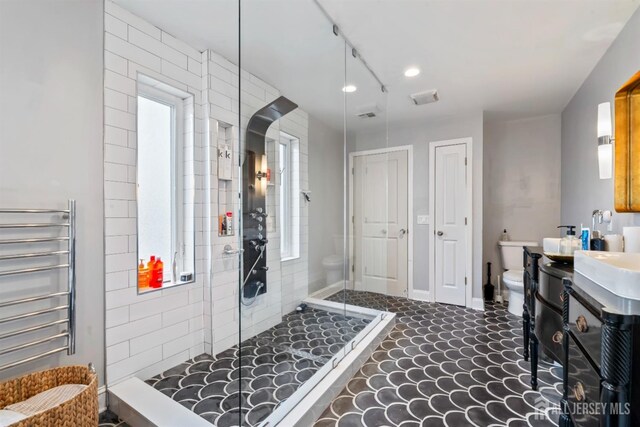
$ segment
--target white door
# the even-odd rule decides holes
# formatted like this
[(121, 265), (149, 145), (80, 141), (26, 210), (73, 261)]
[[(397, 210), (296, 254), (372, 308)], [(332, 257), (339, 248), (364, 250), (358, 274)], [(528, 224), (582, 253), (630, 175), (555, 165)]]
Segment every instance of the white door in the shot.
[(457, 144), (455, 145), (439, 146), (435, 147), (435, 219), (434, 223), (435, 243), (435, 300), (439, 302), (464, 306), (466, 302), (466, 223), (467, 219), (466, 158), (467, 144)]
[(354, 275), (356, 289), (396, 296), (407, 296), (408, 286), (408, 151), (394, 151), (387, 153), (355, 156), (353, 165), (354, 251)]

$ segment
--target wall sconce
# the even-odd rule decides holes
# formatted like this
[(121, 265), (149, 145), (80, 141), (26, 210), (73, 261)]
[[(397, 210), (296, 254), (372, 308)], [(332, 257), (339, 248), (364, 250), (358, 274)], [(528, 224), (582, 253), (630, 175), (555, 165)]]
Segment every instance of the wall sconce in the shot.
[(613, 144), (611, 113), (611, 107), (609, 102), (608, 102), (598, 104), (597, 134), (598, 140), (598, 152), (599, 174), (599, 179), (612, 179), (613, 148)]
[(258, 183), (262, 194), (265, 194), (268, 182), (270, 179), (270, 172), (268, 168), (267, 161), (267, 156), (262, 154), (260, 161), (256, 161), (256, 169), (260, 169), (256, 173), (256, 177), (258, 181), (255, 186), (258, 187)]
[(270, 172), (267, 165), (267, 159), (266, 155), (262, 155), (261, 161), (259, 165), (260, 169), (256, 174), (256, 178), (261, 181), (263, 177), (264, 179), (265, 177), (268, 182), (270, 179)]

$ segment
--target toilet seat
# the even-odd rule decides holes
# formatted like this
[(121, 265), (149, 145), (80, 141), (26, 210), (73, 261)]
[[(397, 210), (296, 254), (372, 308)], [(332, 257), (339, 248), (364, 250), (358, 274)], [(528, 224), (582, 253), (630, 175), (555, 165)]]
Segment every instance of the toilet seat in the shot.
[(524, 270), (508, 270), (503, 273), (503, 279), (505, 283), (512, 284), (515, 286), (522, 285), (523, 281), (523, 278)]

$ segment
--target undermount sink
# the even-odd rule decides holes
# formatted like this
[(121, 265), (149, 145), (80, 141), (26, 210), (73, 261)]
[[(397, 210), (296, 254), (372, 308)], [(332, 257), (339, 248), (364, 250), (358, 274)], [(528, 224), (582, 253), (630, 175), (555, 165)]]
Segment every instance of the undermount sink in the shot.
[(640, 300), (640, 253), (609, 252), (593, 251), (576, 251), (574, 255), (574, 271), (617, 296), (628, 299)]

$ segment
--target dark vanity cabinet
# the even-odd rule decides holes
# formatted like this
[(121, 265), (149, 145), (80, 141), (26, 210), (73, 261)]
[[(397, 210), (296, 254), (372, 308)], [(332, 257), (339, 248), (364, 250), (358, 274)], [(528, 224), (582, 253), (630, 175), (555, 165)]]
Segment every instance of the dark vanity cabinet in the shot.
[(525, 362), (531, 359), (531, 385), (534, 390), (537, 389), (538, 346), (539, 342), (535, 334), (535, 315), (537, 284), (539, 277), (539, 263), (542, 256), (542, 252), (540, 248), (532, 247), (524, 247), (523, 258), (524, 275), (523, 279), (524, 291), (523, 318), (523, 330), (524, 348), (523, 350)]
[(541, 356), (551, 361), (563, 364), (564, 360), (564, 349), (562, 344), (563, 330), (562, 312), (563, 298), (563, 278), (571, 278), (573, 273), (572, 265), (552, 262), (548, 262), (540, 265), (540, 269), (536, 295), (537, 303), (535, 307), (535, 317), (540, 320), (535, 323), (535, 333), (540, 342), (540, 346)]
[(523, 280), (525, 296), (523, 313), (524, 358), (531, 363), (531, 388), (537, 390), (537, 368), (540, 357), (550, 362), (564, 363), (564, 349), (562, 343), (563, 330), (562, 309), (563, 278), (572, 276), (572, 270), (571, 266), (551, 262), (547, 263), (543, 262), (542, 248), (534, 247), (524, 247), (524, 276)]
[[(626, 304), (614, 304), (615, 309), (598, 295), (582, 290), (578, 282), (567, 278), (563, 282), (563, 337), (564, 357), (563, 394), (559, 426), (633, 427), (640, 426), (640, 317), (633, 308)], [(589, 280), (579, 275), (576, 280)]]

